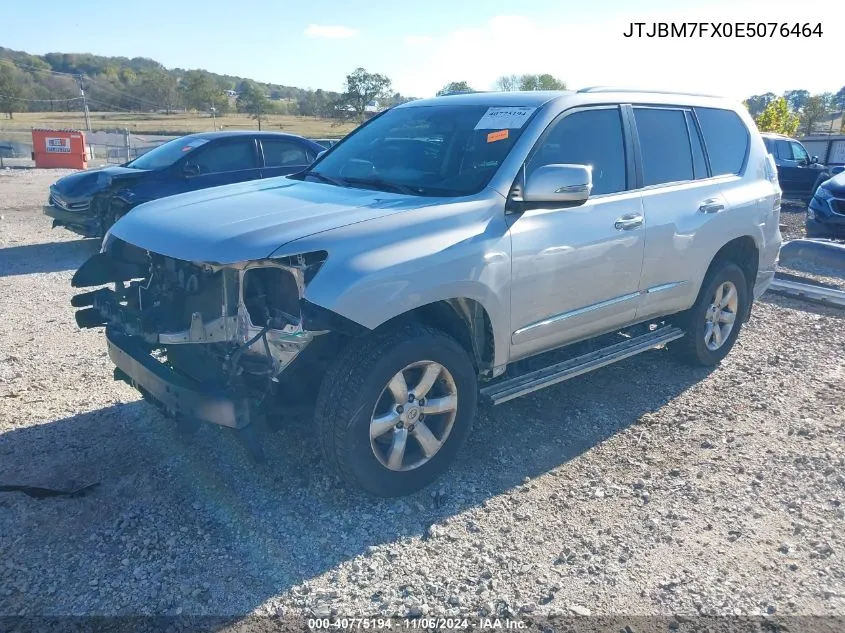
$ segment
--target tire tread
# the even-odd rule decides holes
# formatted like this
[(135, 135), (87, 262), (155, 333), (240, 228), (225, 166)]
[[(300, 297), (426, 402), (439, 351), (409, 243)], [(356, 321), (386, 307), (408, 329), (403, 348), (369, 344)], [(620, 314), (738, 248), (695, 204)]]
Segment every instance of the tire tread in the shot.
[(317, 428), (318, 439), (325, 462), (345, 483), (360, 487), (360, 483), (354, 475), (349, 463), (350, 455), (348, 451), (342, 450), (344, 439), (357, 413), (352, 409), (353, 401), (347, 395), (359, 392), (384, 352), (411, 338), (430, 337), (445, 339), (451, 344), (459, 347), (456, 341), (439, 330), (416, 323), (409, 323), (386, 331), (373, 334), (352, 342), (341, 351), (324, 376), (317, 400), (314, 416)]

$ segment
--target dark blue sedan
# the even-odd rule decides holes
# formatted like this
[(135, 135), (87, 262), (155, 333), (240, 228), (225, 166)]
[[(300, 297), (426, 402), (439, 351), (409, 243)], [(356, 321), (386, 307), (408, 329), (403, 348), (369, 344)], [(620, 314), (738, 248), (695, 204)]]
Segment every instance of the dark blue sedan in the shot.
[(324, 148), (320, 144), (296, 135), (267, 132), (213, 132), (188, 135), (167, 142), (123, 165), (83, 171), (63, 177), (51, 186), (48, 203), (44, 208), (44, 214), (53, 219), (53, 227), (61, 226), (86, 237), (101, 237), (115, 221), (138, 204), (171, 195), (233, 183), (285, 175), (300, 171), (309, 165)]

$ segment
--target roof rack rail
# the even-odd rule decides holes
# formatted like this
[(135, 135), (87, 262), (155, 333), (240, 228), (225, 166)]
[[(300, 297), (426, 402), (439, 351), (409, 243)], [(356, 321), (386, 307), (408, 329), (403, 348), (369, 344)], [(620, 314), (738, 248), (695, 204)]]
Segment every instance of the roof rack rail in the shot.
[(471, 90), (460, 90), (444, 92), (434, 95), (437, 96), (449, 96), (461, 94), (475, 94), (482, 93), (488, 91), (484, 91), (469, 89)]
[(665, 94), (706, 97), (721, 98), (717, 95), (666, 90), (644, 89), (625, 87), (603, 86), (592, 86), (577, 90), (577, 93), (590, 93), (613, 92), (637, 92), (646, 93)]

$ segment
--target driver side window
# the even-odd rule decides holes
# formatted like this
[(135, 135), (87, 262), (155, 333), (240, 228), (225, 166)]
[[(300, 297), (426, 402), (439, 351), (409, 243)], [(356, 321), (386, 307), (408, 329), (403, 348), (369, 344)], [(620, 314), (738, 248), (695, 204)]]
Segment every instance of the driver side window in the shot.
[(800, 162), (809, 163), (809, 156), (807, 152), (801, 144), (796, 142), (790, 142), (792, 152), (794, 159)]
[(256, 149), (254, 140), (250, 138), (217, 144), (198, 151), (196, 156), (189, 157), (188, 161), (198, 166), (200, 175), (253, 169), (258, 167)]
[(542, 166), (552, 164), (571, 164), (590, 165), (592, 169), (593, 184), (592, 195), (597, 195), (621, 192), (627, 190), (623, 129), (619, 108), (605, 108), (578, 112), (565, 116), (552, 124), (552, 127), (541, 140), (527, 164), (526, 175), (530, 175), (533, 171)]

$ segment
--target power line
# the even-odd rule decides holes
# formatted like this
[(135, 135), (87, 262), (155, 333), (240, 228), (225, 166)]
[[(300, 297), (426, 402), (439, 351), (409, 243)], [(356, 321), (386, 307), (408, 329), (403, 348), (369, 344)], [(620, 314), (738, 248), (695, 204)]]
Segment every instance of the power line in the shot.
[(0, 63), (6, 63), (18, 68), (27, 68), (39, 72), (43, 72), (55, 75), (74, 77), (76, 76), (72, 73), (67, 73), (39, 67), (27, 64), (24, 64), (10, 58), (0, 58)]
[(115, 88), (101, 79), (92, 77), (83, 72), (79, 73), (68, 73), (46, 69), (31, 65), (19, 63), (12, 59), (8, 58), (0, 58), (0, 62), (4, 62), (18, 68), (25, 68), (33, 70), (37, 72), (43, 72), (54, 75), (71, 77), (79, 83), (81, 78), (89, 82), (96, 84), (99, 89), (108, 89), (117, 96), (158, 108), (162, 107), (161, 103), (157, 103), (128, 94)]
[(105, 87), (117, 95), (132, 100), (159, 108), (161, 107), (161, 104), (139, 98), (119, 90), (108, 84), (103, 83), (102, 80), (88, 77), (89, 81), (100, 84), (100, 87)]
[(10, 95), (0, 95), (0, 98), (7, 98), (12, 99), (17, 101), (30, 102), (41, 102), (48, 103), (63, 102), (67, 102), (74, 101), (82, 99), (82, 97), (58, 97), (50, 99), (29, 99), (17, 97)]
[(92, 103), (109, 108), (113, 111), (120, 111), (129, 113), (133, 113), (133, 110), (124, 108), (103, 102), (99, 100), (95, 99), (88, 99), (89, 102)]

